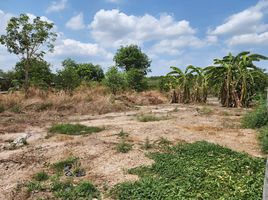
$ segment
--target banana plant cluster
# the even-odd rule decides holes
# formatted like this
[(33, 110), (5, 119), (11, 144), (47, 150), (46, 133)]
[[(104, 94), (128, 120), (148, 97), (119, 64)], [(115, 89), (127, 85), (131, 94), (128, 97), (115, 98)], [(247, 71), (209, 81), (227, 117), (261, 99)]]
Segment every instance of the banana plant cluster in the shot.
[[(213, 88), (217, 93), (222, 105), (226, 107), (248, 107), (253, 98), (259, 91), (263, 92), (268, 83), (268, 76), (263, 70), (255, 66), (254, 62), (268, 59), (267, 57), (259, 54), (252, 54), (249, 52), (241, 52), (235, 56), (230, 53), (221, 59), (214, 59), (214, 65), (205, 68), (195, 67), (191, 65), (187, 67), (184, 71), (176, 67), (169, 67), (173, 70), (166, 75), (173, 76), (177, 81), (177, 91), (172, 94), (178, 96), (176, 101), (180, 103), (201, 102), (206, 102), (208, 93), (212, 93)], [(207, 91), (209, 87), (211, 91)]]

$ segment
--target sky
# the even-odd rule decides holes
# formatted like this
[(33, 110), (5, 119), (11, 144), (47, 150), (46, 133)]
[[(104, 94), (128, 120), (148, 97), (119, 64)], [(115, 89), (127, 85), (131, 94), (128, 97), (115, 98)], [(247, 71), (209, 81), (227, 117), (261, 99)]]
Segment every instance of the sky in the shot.
[[(121, 46), (136, 44), (152, 59), (151, 68), (152, 72), (148, 75), (164, 75), (170, 71), (169, 66), (184, 68), (190, 64), (201, 67), (205, 67), (212, 64), (214, 58), (221, 58), (230, 52), (236, 54), (242, 51), (250, 51), (268, 56), (268, 0), (201, 0), (84, 0), (0, 0), (0, 35), (5, 33), (5, 28), (9, 19), (22, 13), (26, 13), (31, 17), (39, 16), (44, 20), (55, 23), (54, 30), (58, 35), (55, 45), (54, 52), (46, 54), (45, 58), (51, 65), (53, 72), (61, 68), (61, 62), (68, 57), (79, 63), (89, 63), (100, 64), (105, 71), (114, 64), (113, 57), (117, 50)], [(6, 71), (12, 69), (19, 58), (8, 53), (5, 46), (0, 45), (0, 69)], [(268, 70), (268, 61), (262, 61), (257, 65)]]

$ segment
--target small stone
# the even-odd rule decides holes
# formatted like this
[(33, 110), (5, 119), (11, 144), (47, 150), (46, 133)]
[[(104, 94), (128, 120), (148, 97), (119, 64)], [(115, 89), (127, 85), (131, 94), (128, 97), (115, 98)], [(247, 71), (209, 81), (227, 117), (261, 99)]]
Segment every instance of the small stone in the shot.
[(66, 173), (65, 171), (65, 176), (73, 176), (73, 173), (71, 171), (67, 171)]

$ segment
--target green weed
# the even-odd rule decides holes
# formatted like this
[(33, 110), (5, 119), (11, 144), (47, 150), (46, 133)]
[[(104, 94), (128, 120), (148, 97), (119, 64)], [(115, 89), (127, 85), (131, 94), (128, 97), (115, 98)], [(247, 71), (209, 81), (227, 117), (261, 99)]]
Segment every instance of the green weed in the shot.
[(58, 124), (53, 126), (49, 129), (50, 134), (51, 133), (57, 133), (69, 135), (83, 135), (92, 133), (99, 132), (103, 130), (104, 130), (104, 128), (96, 127), (90, 127), (79, 124)]

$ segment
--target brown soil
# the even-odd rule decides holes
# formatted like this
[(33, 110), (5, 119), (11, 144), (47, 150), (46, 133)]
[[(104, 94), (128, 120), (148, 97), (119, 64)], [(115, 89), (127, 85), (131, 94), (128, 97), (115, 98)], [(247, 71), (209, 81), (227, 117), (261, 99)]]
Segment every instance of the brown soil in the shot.
[[(254, 130), (239, 128), (241, 116), (247, 111), (243, 109), (229, 109), (223, 108), (212, 102), (210, 105), (202, 106), (177, 104), (177, 105), (164, 104), (155, 106), (141, 106), (137, 109), (132, 111), (94, 115), (72, 116), (65, 120), (91, 126), (104, 126), (105, 130), (101, 132), (86, 136), (68, 136), (58, 135), (46, 139), (48, 125), (40, 127), (27, 125), (26, 131), (17, 133), (8, 133), (11, 131), (5, 131), (4, 123), (0, 128), (4, 132), (0, 136), (0, 199), (27, 199), (28, 197), (21, 194), (18, 196), (16, 189), (18, 184), (31, 179), (33, 174), (43, 169), (48, 169), (48, 164), (53, 163), (72, 155), (79, 157), (82, 165), (88, 174), (82, 178), (74, 178), (78, 180), (85, 179), (94, 182), (101, 191), (103, 187), (110, 187), (118, 183), (131, 180), (137, 180), (137, 176), (128, 174), (127, 169), (142, 165), (150, 165), (153, 161), (145, 156), (145, 150), (142, 150), (141, 145), (148, 137), (151, 142), (155, 141), (163, 137), (175, 143), (182, 141), (191, 143), (200, 140), (204, 140), (222, 145), (241, 152), (245, 152), (254, 156), (262, 156)], [(115, 147), (120, 140), (117, 135), (121, 130), (129, 133), (129, 139), (134, 145), (132, 150), (125, 154), (116, 152)], [(16, 150), (7, 150), (2, 148), (11, 140), (25, 133), (32, 134), (28, 141), (28, 145)], [(165, 117), (165, 120), (145, 123), (137, 121), (137, 116), (143, 114), (152, 114)], [(200, 114), (199, 110), (204, 107), (208, 108), (213, 110), (208, 114)]]

